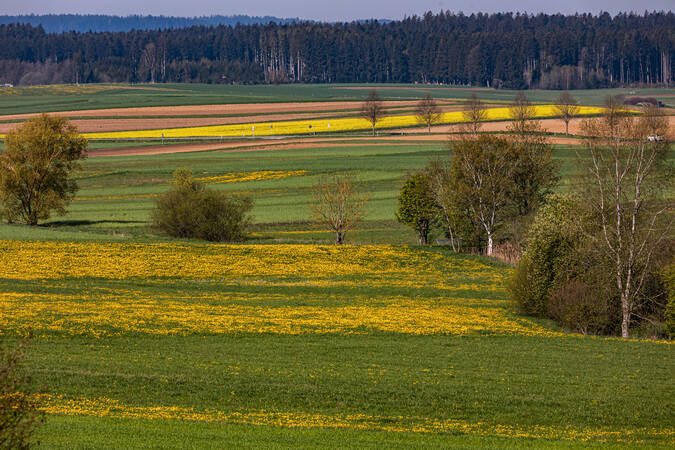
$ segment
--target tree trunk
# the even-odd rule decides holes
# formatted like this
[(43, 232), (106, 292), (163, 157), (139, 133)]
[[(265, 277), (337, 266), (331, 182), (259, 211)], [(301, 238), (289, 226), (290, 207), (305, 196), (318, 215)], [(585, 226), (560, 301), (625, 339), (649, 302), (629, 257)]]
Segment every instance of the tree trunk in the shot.
[(342, 245), (344, 242), (345, 231), (336, 231), (336, 244), (338, 245)]
[(569, 131), (568, 128), (569, 124), (569, 120), (567, 120), (565, 121), (566, 129), (566, 135), (569, 135)]
[(492, 234), (491, 232), (487, 232), (488, 241), (487, 248), (487, 252), (486, 252), (488, 256), (492, 256), (493, 252), (493, 241)]
[(621, 297), (622, 311), (622, 317), (621, 332), (623, 338), (629, 338), (629, 330), (631, 315), (627, 299), (625, 298), (625, 294), (622, 293)]

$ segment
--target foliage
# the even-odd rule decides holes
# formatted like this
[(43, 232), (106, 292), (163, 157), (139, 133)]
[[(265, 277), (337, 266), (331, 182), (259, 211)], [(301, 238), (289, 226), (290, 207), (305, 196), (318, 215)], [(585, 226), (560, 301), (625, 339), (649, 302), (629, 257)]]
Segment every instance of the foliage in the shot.
[(511, 168), (512, 185), (510, 194), (512, 205), (515, 209), (515, 216), (527, 216), (534, 212), (557, 184), (559, 179), (557, 165), (553, 159), (553, 148), (544, 136), (536, 134), (537, 126), (535, 122), (524, 126), (528, 130), (523, 134), (517, 134), (511, 138), (512, 144), (508, 149)]
[(151, 214), (151, 219), (154, 226), (172, 237), (194, 238), (212, 241), (240, 241), (245, 239), (247, 229), (251, 220), (248, 214), (253, 206), (252, 198), (241, 196), (231, 196), (223, 192), (206, 189), (203, 184), (193, 179), (192, 172), (186, 169), (180, 169), (175, 172), (172, 189), (158, 199), (155, 208)]
[(71, 176), (72, 171), (80, 167), (79, 162), (84, 157), (88, 145), (87, 140), (79, 136), (76, 127), (66, 119), (43, 114), (25, 122), (9, 132), (5, 139), (5, 153), (0, 156), (0, 197), (2, 201), (5, 218), (12, 222), (16, 219), (30, 225), (37, 225), (38, 221), (48, 219), (53, 211), (61, 215), (65, 214), (65, 208), (73, 198), (78, 188), (76, 181)]
[(494, 232), (501, 226), (508, 216), (507, 208), (511, 199), (512, 185), (513, 162), (510, 157), (510, 145), (508, 141), (498, 137), (485, 135), (474, 139), (466, 139), (454, 144), (453, 149), (454, 155), (451, 163), (450, 174), (450, 182), (452, 191), (457, 199), (457, 204), (470, 211), (473, 222), (481, 226), (487, 237), (487, 254), (492, 255)]
[(509, 286), (511, 295), (525, 314), (541, 317), (546, 317), (548, 313), (548, 301), (557, 282), (564, 276), (564, 272), (573, 259), (574, 251), (578, 244), (579, 234), (578, 224), (573, 220), (579, 216), (579, 200), (570, 196), (556, 194), (550, 196), (538, 212), (528, 234), (527, 243), (527, 248), (516, 268), (516, 272)]
[(430, 161), (423, 171), (429, 178), (434, 199), (438, 212), (438, 219), (436, 223), (443, 230), (445, 237), (450, 239), (452, 251), (470, 251), (481, 247), (481, 234), (480, 225), (474, 222), (470, 211), (465, 204), (461, 204), (452, 184), (452, 179), (450, 166), (440, 159)]
[(668, 294), (667, 304), (664, 316), (665, 316), (665, 330), (671, 338), (675, 338), (675, 264), (670, 264), (664, 271), (665, 282)]
[(34, 435), (35, 429), (44, 421), (44, 413), (38, 410), (39, 404), (32, 386), (31, 378), (23, 373), (22, 361), (24, 360), (27, 341), (23, 340), (15, 349), (8, 349), (5, 343), (0, 342), (0, 449), (27, 449), (37, 443)]
[(398, 197), (398, 210), (396, 216), (398, 221), (413, 228), (418, 233), (418, 242), (421, 246), (429, 244), (430, 235), (437, 216), (437, 211), (431, 181), (428, 175), (422, 172), (417, 172), (408, 177)]
[[(667, 119), (654, 107), (648, 107), (638, 119), (622, 112), (620, 99), (609, 97), (606, 103), (606, 111), (600, 118), (586, 119), (582, 125), (585, 134), (598, 137), (586, 141), (585, 151), (579, 153), (579, 162), (585, 166), (583, 181), (580, 185), (585, 199), (592, 208), (599, 232), (588, 236), (604, 255), (604, 259), (614, 276), (613, 291), (620, 298), (622, 314), (621, 335), (629, 338), (632, 317), (646, 299), (644, 295), (650, 274), (654, 273), (655, 261), (663, 243), (673, 225), (672, 213), (674, 205), (671, 193), (675, 187), (675, 177), (667, 161), (669, 127)], [(649, 140), (655, 135), (661, 138)]]
[(0, 25), (0, 65), (1, 83), (30, 84), (132, 82), (137, 83), (149, 82), (153, 72), (139, 56), (150, 42), (163, 57), (153, 61), (158, 82), (249, 84), (285, 80), (304, 83), (436, 83), (502, 88), (583, 89), (602, 87), (645, 85), (673, 85), (672, 62), (671, 32), (675, 27), (675, 17), (669, 12), (638, 14), (560, 15), (503, 13), (467, 15), (442, 12), (409, 17), (402, 20), (337, 23), (296, 22), (233, 26), (206, 26), (214, 21), (207, 18), (189, 20), (206, 25), (171, 29), (176, 18), (161, 18), (161, 29), (142, 30), (140, 24), (129, 32), (71, 33), (48, 33), (44, 29), (26, 24)]
[(362, 105), (360, 113), (360, 116), (371, 124), (373, 136), (375, 135), (375, 127), (377, 122), (381, 121), (384, 115), (384, 110), (381, 98), (379, 96), (375, 90), (371, 90)]
[(598, 334), (604, 332), (611, 320), (611, 308), (606, 297), (597, 295), (590, 286), (576, 279), (572, 279), (559, 287), (552, 292), (547, 307), (548, 316), (570, 329), (583, 334)]
[(428, 94), (416, 104), (415, 116), (418, 122), (427, 125), (429, 135), (431, 132), (431, 125), (432, 125), (440, 121), (442, 116), (441, 110), (436, 101), (432, 98), (430, 94)]
[(335, 175), (330, 179), (322, 177), (313, 188), (313, 201), (311, 208), (316, 219), (331, 229), (336, 235), (336, 244), (343, 244), (346, 233), (363, 218), (365, 205), (368, 197), (357, 192), (357, 187), (351, 175)]

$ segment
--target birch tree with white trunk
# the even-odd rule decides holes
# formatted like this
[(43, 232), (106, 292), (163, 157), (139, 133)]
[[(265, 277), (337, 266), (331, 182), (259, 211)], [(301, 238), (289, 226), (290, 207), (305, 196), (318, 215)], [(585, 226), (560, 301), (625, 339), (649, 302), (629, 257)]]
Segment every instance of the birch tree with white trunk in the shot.
[(634, 313), (640, 305), (649, 273), (654, 270), (654, 258), (664, 240), (673, 229), (674, 205), (672, 193), (675, 186), (675, 177), (666, 160), (670, 130), (668, 122), (655, 107), (649, 107), (638, 117), (625, 113), (616, 99), (608, 99), (606, 112), (601, 117), (584, 120), (582, 127), (585, 134), (595, 138), (587, 140), (584, 148), (578, 152), (579, 162), (586, 168), (583, 183), (586, 201), (593, 209), (600, 231), (590, 235), (612, 268), (616, 294), (621, 303), (621, 336), (628, 339)]

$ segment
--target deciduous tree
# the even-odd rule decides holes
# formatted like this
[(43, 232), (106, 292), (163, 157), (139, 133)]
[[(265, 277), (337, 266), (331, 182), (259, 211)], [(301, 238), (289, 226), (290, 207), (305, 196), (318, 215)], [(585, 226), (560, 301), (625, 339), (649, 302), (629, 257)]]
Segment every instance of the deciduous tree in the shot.
[(375, 126), (384, 116), (384, 110), (381, 99), (375, 90), (371, 90), (368, 96), (362, 105), (360, 116), (371, 124), (373, 136), (375, 136)]
[(413, 228), (418, 233), (418, 243), (421, 245), (428, 245), (430, 235), (438, 211), (435, 203), (433, 191), (430, 178), (425, 172), (418, 172), (411, 175), (406, 181), (398, 197), (398, 209), (396, 217), (398, 221)]
[(493, 252), (494, 233), (508, 216), (507, 209), (511, 197), (513, 182), (512, 178), (513, 166), (510, 156), (510, 143), (505, 139), (492, 136), (482, 136), (477, 139), (467, 139), (460, 141), (453, 146), (454, 154), (451, 167), (452, 188), (460, 203), (466, 205), (476, 222), (480, 224), (487, 236), (487, 255), (491, 256)]
[(427, 125), (429, 135), (431, 132), (431, 126), (441, 120), (442, 114), (441, 110), (437, 102), (428, 94), (416, 105), (415, 116), (419, 123)]
[(37, 225), (39, 220), (46, 220), (54, 210), (58, 214), (65, 214), (65, 208), (73, 198), (78, 188), (76, 181), (71, 177), (72, 171), (80, 167), (79, 161), (85, 157), (88, 145), (87, 140), (79, 136), (76, 127), (64, 118), (44, 114), (29, 120), (10, 131), (5, 140), (6, 152), (0, 156), (0, 195), (2, 199), (5, 214), (8, 220), (18, 219), (30, 225)]
[(557, 99), (555, 103), (555, 108), (560, 115), (565, 124), (566, 129), (565, 133), (569, 135), (569, 123), (572, 119), (578, 115), (579, 111), (579, 107), (578, 102), (568, 91), (564, 91)]
[(463, 124), (472, 134), (477, 134), (482, 126), (483, 122), (487, 119), (487, 109), (485, 105), (474, 92), (464, 103), (462, 112), (465, 123)]
[(313, 202), (311, 206), (315, 218), (335, 233), (337, 245), (343, 244), (347, 231), (351, 230), (363, 217), (368, 196), (358, 192), (357, 186), (351, 175), (335, 175), (331, 178), (325, 177), (321, 178), (313, 188)]
[(584, 133), (595, 138), (587, 140), (584, 151), (578, 153), (580, 163), (586, 163), (585, 180), (583, 184), (585, 201), (591, 206), (600, 225), (600, 232), (590, 235), (597, 247), (601, 249), (612, 269), (614, 281), (614, 293), (620, 298), (622, 315), (621, 331), (622, 337), (629, 337), (632, 317), (639, 306), (649, 273), (653, 271), (654, 258), (664, 239), (672, 229), (674, 204), (672, 194), (675, 184), (675, 178), (671, 166), (667, 164), (666, 157), (669, 147), (669, 128), (667, 120), (659, 114), (658, 108), (647, 108), (639, 118), (624, 114), (615, 99), (607, 98), (607, 111), (600, 117), (585, 120), (582, 125)]

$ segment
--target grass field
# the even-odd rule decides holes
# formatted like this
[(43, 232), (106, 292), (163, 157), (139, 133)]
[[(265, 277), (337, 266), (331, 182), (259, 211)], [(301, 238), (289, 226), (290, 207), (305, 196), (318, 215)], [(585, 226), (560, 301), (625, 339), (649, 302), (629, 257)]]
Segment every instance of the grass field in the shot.
[[(10, 343), (31, 330), (34, 336), (26, 364), (36, 383), (46, 388), (40, 399), (48, 419), (37, 431), (44, 448), (449, 448), (672, 448), (675, 444), (672, 342), (582, 336), (568, 333), (552, 323), (519, 316), (505, 289), (513, 268), (481, 256), (456, 255), (444, 247), (417, 247), (414, 234), (394, 220), (398, 192), (407, 173), (438, 157), (449, 157), (445, 135), (308, 138), (297, 141), (233, 141), (222, 151), (94, 157), (85, 160), (77, 176), (81, 189), (65, 217), (55, 217), (38, 227), (0, 224), (0, 331)], [(167, 85), (107, 89), (27, 88), (18, 96), (0, 97), (0, 114), (56, 109), (213, 103), (214, 99), (243, 102), (359, 98), (367, 92), (344, 86), (207, 86)], [(156, 196), (168, 189), (174, 169), (186, 167), (213, 189), (249, 194), (255, 199), (253, 235), (245, 244), (228, 245), (168, 239), (149, 227), (148, 218)], [(353, 172), (370, 196), (364, 223), (346, 236), (349, 246), (331, 246), (332, 235), (310, 220), (311, 187), (322, 174)], [(564, 188), (575, 182), (575, 144), (555, 146)], [(388, 98), (412, 96), (408, 86), (382, 88)], [(128, 147), (128, 141), (93, 142), (97, 151)], [(445, 93), (459, 99), (470, 90), (423, 87)], [(604, 96), (603, 91), (583, 92), (587, 105)], [(495, 102), (514, 93), (486, 90)], [(542, 102), (554, 93), (532, 92)], [(136, 142), (139, 151), (157, 142)]]
[[(511, 102), (516, 91), (479, 88), (459, 88), (431, 85), (360, 85), (357, 90), (351, 85), (270, 85), (248, 86), (180, 84), (152, 85), (95, 85), (69, 86), (0, 88), (0, 115), (92, 109), (159, 106), (200, 105), (223, 103), (266, 103), (316, 101), (337, 101), (362, 100), (367, 96), (369, 88), (376, 88), (381, 97), (392, 100), (416, 100), (428, 93), (439, 99), (465, 99), (473, 93), (490, 102)], [(596, 90), (571, 91), (583, 105), (601, 105), (605, 96), (618, 94), (644, 96), (655, 96), (668, 105), (675, 106), (672, 95), (673, 89), (604, 89)], [(537, 90), (528, 92), (528, 96), (534, 101), (541, 103), (549, 103), (559, 96), (560, 91), (544, 91)]]

